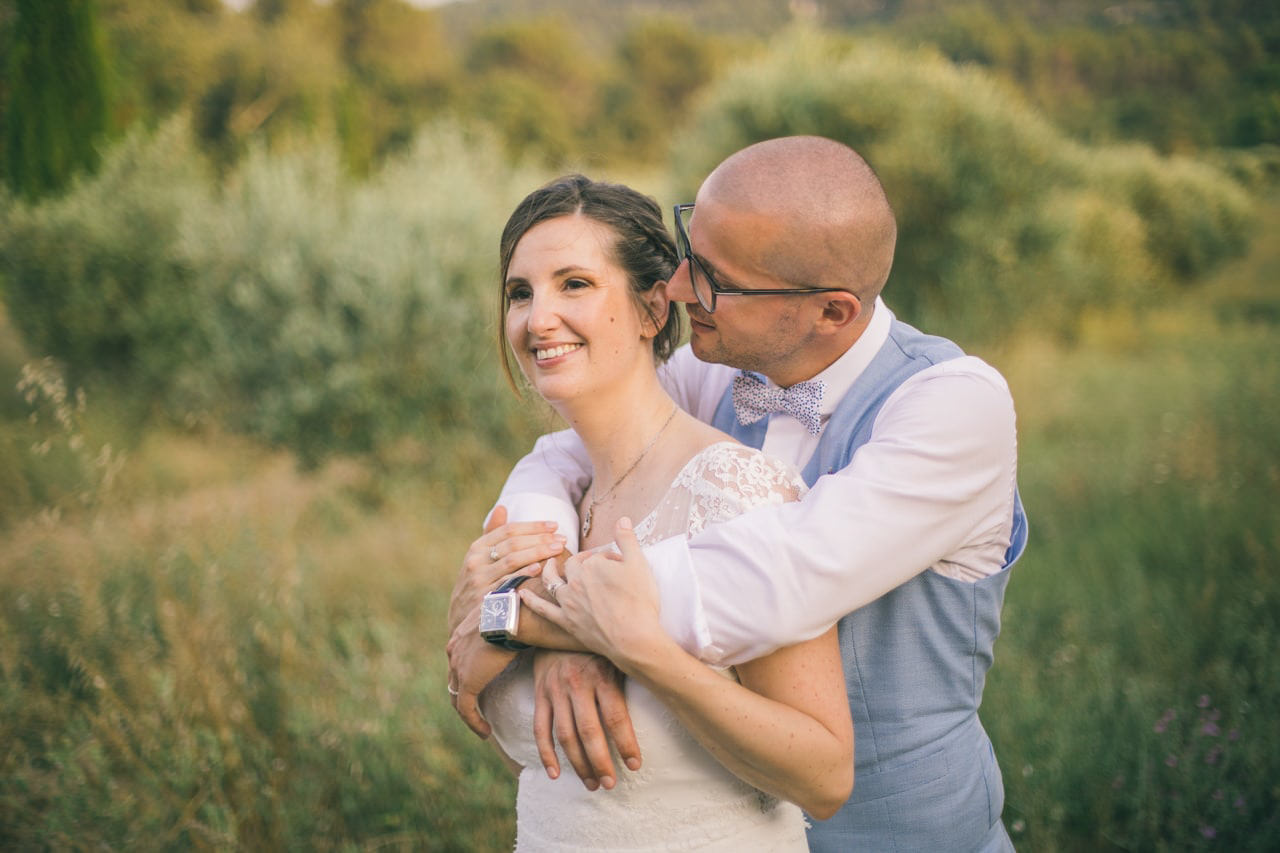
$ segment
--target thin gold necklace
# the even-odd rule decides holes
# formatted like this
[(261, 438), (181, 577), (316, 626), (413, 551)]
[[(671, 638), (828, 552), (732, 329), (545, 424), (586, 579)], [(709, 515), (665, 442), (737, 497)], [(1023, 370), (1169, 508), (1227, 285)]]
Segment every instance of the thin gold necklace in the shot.
[(637, 467), (642, 460), (655, 445), (674, 418), (677, 408), (674, 404), (671, 412), (661, 427), (640, 453), (636, 459), (628, 468), (614, 483), (606, 493), (598, 498), (592, 497), (582, 519), (581, 537), (584, 541), (591, 529), (594, 508), (600, 503), (609, 498), (621, 484)]

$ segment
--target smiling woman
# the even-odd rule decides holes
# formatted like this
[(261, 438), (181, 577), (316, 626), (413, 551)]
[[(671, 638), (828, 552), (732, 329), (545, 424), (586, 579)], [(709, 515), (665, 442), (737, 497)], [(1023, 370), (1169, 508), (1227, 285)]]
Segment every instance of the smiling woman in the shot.
[(656, 285), (633, 297), (626, 274), (611, 261), (613, 237), (610, 229), (578, 214), (544, 221), (527, 231), (513, 254), (506, 281), (506, 338), (524, 375), (543, 398), (554, 405), (566, 397), (586, 392), (601, 393), (626, 382), (620, 373), (653, 370), (652, 339), (658, 327), (656, 319), (669, 313), (663, 285)]
[[(519, 356), (527, 347), (526, 332), (512, 338), (511, 324), (522, 315), (521, 308), (533, 308), (534, 284), (555, 280), (554, 288), (565, 295), (577, 290), (604, 287), (619, 296), (630, 294), (633, 304), (646, 315), (653, 356), (659, 363), (671, 355), (681, 335), (680, 313), (666, 310), (665, 285), (678, 263), (674, 245), (663, 224), (656, 204), (628, 187), (589, 180), (579, 174), (559, 180), (526, 198), (510, 217), (499, 244), (501, 277), (499, 346), (504, 372), (514, 382), (507, 345)], [(544, 340), (543, 350), (551, 350), (558, 342)], [(574, 340), (560, 343), (570, 346), (584, 342)], [(536, 264), (545, 262), (552, 265), (540, 270)], [(549, 292), (537, 305), (548, 304)], [(623, 314), (611, 313), (611, 323)], [(524, 369), (525, 377), (532, 382), (534, 377)], [(517, 264), (517, 247), (523, 250)], [(621, 303), (610, 308), (617, 313)], [(533, 281), (542, 274), (543, 282)]]
[[(646, 599), (644, 583), (602, 606), (626, 635), (599, 642), (568, 634), (543, 617), (538, 606), (559, 595), (563, 601), (576, 594), (577, 585), (562, 583), (549, 590), (539, 579), (521, 584), (519, 595), (486, 592), (537, 556), (519, 560), (505, 539), (498, 549), (493, 542), (477, 540), (468, 554), (450, 609), (451, 696), (465, 720), (475, 715), (477, 701), (494, 736), (491, 741), (518, 775), (517, 850), (670, 848), (807, 850), (802, 811), (828, 815), (849, 796), (854, 742), (834, 631), (730, 670), (711, 669), (680, 649), (661, 630), (655, 600)], [(657, 368), (671, 353), (680, 335), (677, 311), (667, 298), (668, 281), (677, 273), (677, 249), (653, 200), (625, 187), (573, 175), (534, 191), (515, 209), (502, 236), (500, 306), (504, 368), (514, 360), (527, 381), (578, 434), (591, 462), (592, 481), (578, 508), (582, 549), (625, 547), (690, 534), (761, 505), (796, 500), (805, 488), (794, 468), (741, 445), (680, 409), (659, 382)], [(550, 660), (525, 644), (578, 649), (584, 645), (615, 661), (629, 676), (617, 701), (626, 700), (643, 764), (634, 760), (585, 784), (552, 768), (535, 742), (534, 663)], [(481, 601), (505, 594), (509, 617), (498, 624), (482, 615)], [(569, 764), (571, 745), (556, 751), (559, 766)], [(544, 596), (527, 603), (525, 590)]]

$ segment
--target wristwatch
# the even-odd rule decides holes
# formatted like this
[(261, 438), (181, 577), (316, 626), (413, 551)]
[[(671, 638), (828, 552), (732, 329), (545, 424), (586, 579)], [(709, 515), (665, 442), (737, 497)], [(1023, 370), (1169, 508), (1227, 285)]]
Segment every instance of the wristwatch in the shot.
[(529, 649), (529, 645), (516, 640), (512, 636), (518, 629), (520, 606), (520, 600), (516, 591), (518, 586), (530, 578), (523, 575), (508, 579), (483, 597), (479, 627), (479, 632), (486, 641), (511, 650)]

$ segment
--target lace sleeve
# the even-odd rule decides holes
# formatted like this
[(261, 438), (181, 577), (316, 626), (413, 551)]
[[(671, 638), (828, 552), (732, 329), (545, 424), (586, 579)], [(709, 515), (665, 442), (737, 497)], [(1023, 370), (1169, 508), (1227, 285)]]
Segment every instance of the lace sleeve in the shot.
[(642, 544), (649, 544), (679, 533), (692, 537), (709, 525), (728, 520), (758, 507), (797, 500), (805, 493), (806, 487), (798, 472), (790, 465), (751, 448), (732, 442), (720, 442), (705, 449), (693, 458), (677, 476), (666, 495), (655, 509), (636, 529)]

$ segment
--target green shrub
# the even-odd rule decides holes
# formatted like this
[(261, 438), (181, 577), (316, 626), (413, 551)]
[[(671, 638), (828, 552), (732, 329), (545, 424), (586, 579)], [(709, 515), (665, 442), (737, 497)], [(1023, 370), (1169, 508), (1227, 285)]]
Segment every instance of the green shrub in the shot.
[(184, 405), (220, 411), (240, 428), (296, 450), (309, 462), (332, 450), (368, 451), (383, 447), (406, 433), (464, 428), (501, 443), (513, 405), (499, 378), (494, 355), (497, 244), (502, 225), (518, 200), (544, 178), (508, 165), (492, 140), (448, 125), (425, 130), (413, 150), (362, 184), (347, 180), (335, 151), (321, 148), (282, 154), (252, 153), (215, 203), (189, 214), (179, 249), (183, 265), (195, 271), (195, 293), (201, 305), (199, 331), (206, 358), (184, 373)]
[(101, 376), (185, 420), (212, 414), (243, 431), (295, 449), (308, 464), (333, 451), (373, 452), (408, 434), (461, 428), (499, 445), (510, 440), (514, 406), (494, 360), (497, 244), (503, 222), (520, 198), (547, 177), (508, 162), (490, 137), (444, 124), (424, 131), (411, 151), (361, 183), (348, 177), (334, 149), (312, 145), (281, 153), (253, 152), (219, 187), (204, 169), (183, 122), (172, 122), (153, 135), (137, 134), (110, 155), (100, 174), (54, 202), (3, 207), (0, 245), (9, 314), (33, 354), (57, 356), (76, 387), (89, 375)]
[(0, 208), (0, 280), (11, 323), (20, 331), (33, 355), (56, 357), (66, 365), (74, 385), (93, 374), (103, 374), (160, 390), (168, 386), (176, 366), (192, 357), (191, 340), (194, 310), (189, 271), (173, 252), (186, 212), (208, 205), (211, 187), (182, 120), (174, 120), (153, 134), (137, 131), (109, 152), (97, 176), (76, 183), (66, 195), (32, 205), (14, 204)]
[(992, 339), (1009, 325), (1024, 322), (1043, 330), (1071, 334), (1082, 307), (1134, 303), (1166, 280), (1199, 276), (1243, 249), (1248, 235), (1249, 199), (1231, 179), (1209, 166), (1160, 157), (1145, 149), (1086, 149), (1069, 140), (1007, 88), (976, 68), (957, 67), (931, 50), (908, 51), (881, 43), (835, 38), (800, 29), (779, 40), (767, 55), (730, 71), (711, 88), (689, 130), (676, 140), (675, 186), (690, 199), (701, 179), (727, 154), (760, 139), (795, 134), (817, 134), (845, 141), (864, 155), (880, 175), (899, 218), (898, 258), (885, 295), (898, 312), (914, 322), (966, 338)]
[(1162, 272), (1181, 282), (1199, 279), (1226, 260), (1242, 254), (1252, 230), (1253, 205), (1244, 190), (1217, 168), (1182, 157), (1161, 158), (1142, 147), (1114, 147), (1097, 149), (1076, 149), (1075, 154), (1088, 162), (1084, 168), (1091, 184), (1108, 190), (1116, 202), (1132, 208), (1146, 225), (1146, 250), (1160, 263)]

